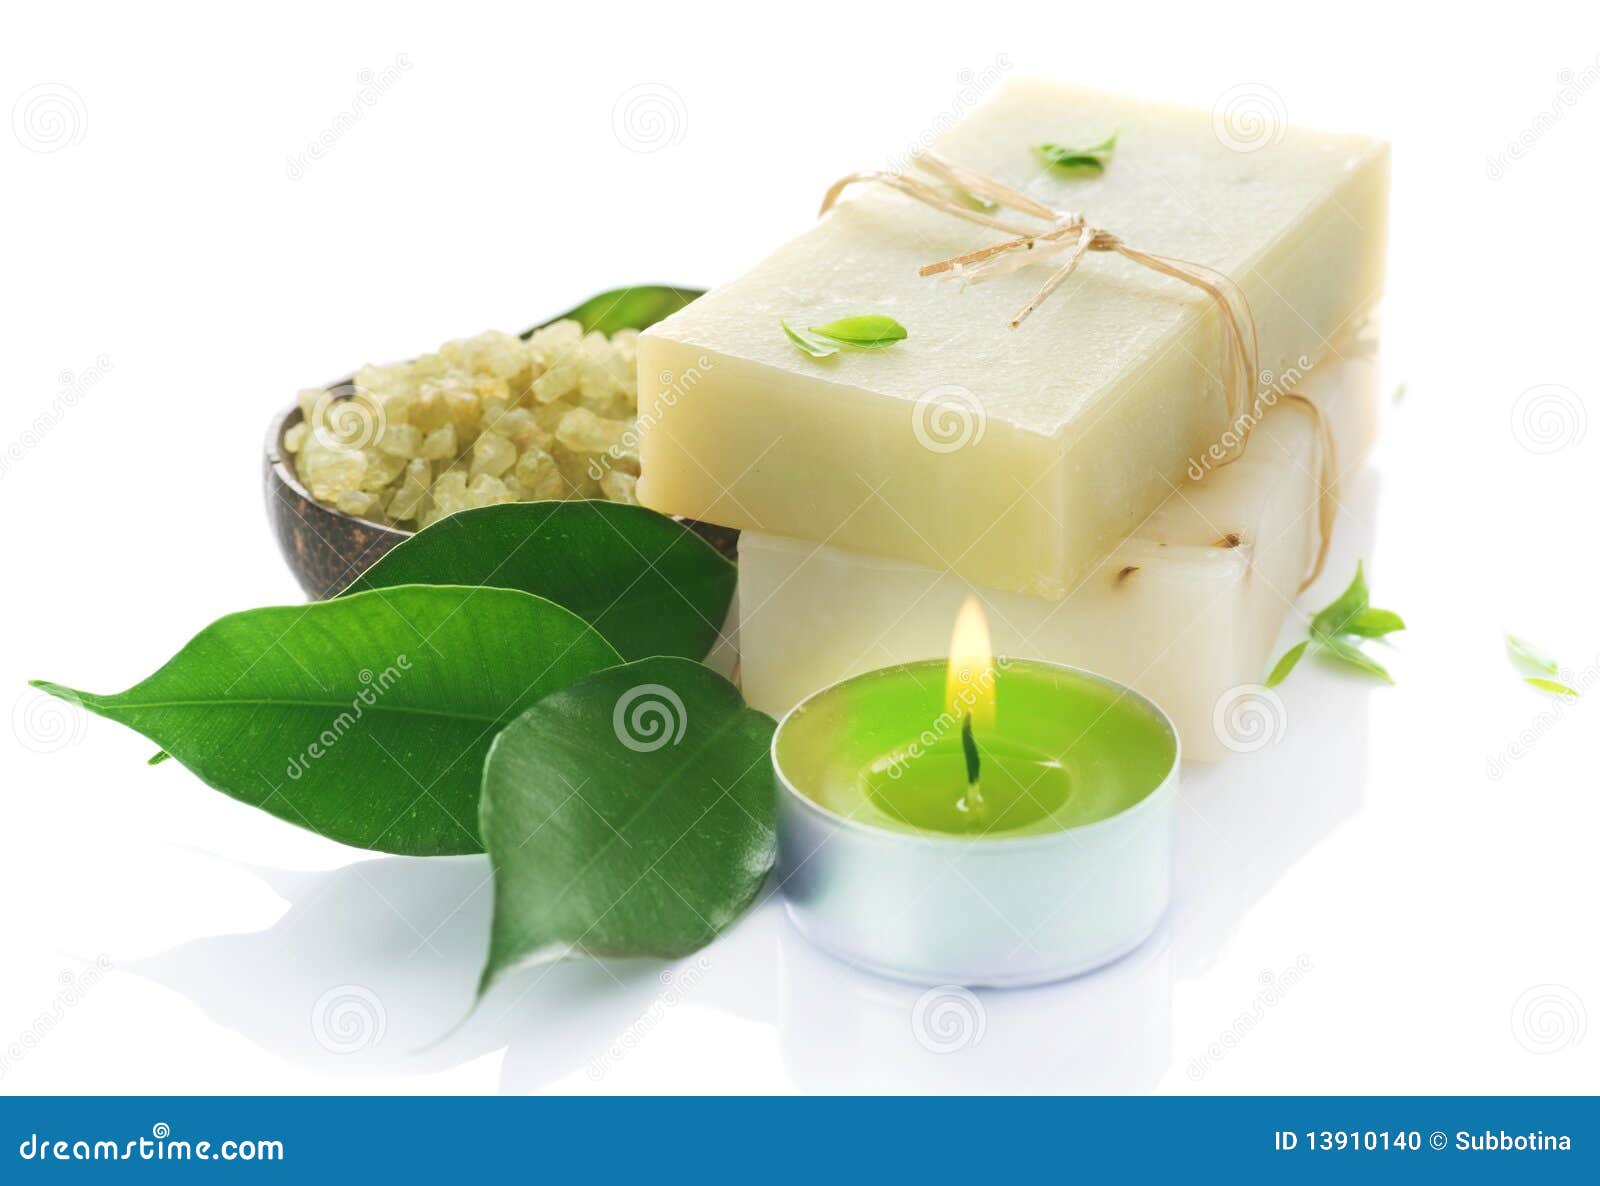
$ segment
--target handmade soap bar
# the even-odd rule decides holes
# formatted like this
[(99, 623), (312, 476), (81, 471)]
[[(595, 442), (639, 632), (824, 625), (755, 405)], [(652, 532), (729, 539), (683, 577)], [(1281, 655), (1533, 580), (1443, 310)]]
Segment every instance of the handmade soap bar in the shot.
[[(639, 341), (642, 502), (661, 511), (947, 568), (991, 586), (1058, 597), (1168, 495), (1187, 467), (1227, 430), (1221, 359), (1224, 325), (1215, 303), (1197, 289), (1111, 254), (1091, 253), (1065, 285), (1015, 330), (1008, 322), (1051, 274), (1043, 264), (968, 286), (918, 276), (919, 267), (1006, 238), (878, 185), (854, 185), (830, 214), (755, 268), (647, 331)], [(1387, 191), (1387, 146), (1364, 138), (1280, 127), (1248, 145), (1216, 131), (1212, 114), (1034, 80), (1012, 80), (934, 145), (940, 155), (1025, 192), (1056, 211), (1078, 211), (1135, 247), (1220, 268), (1248, 295), (1260, 337), (1260, 367), (1275, 374), (1320, 360), (1326, 345), (1378, 300), (1383, 278)], [(909, 335), (892, 346), (813, 359), (786, 340), (779, 321), (803, 328), (861, 312), (891, 315)], [(1052, 169), (1033, 151), (1038, 144), (1094, 144), (1115, 131), (1116, 148), (1101, 171)]]
[[(750, 705), (779, 716), (810, 693), (843, 678), (885, 665), (946, 654), (957, 609), (970, 592), (985, 606), (996, 653), (1082, 666), (1131, 686), (1162, 705), (1178, 726), (1185, 758), (1214, 761), (1227, 753), (1212, 723), (1217, 702), (1229, 689), (1264, 678), (1269, 652), (1318, 545), (1316, 432), (1309, 409), (1282, 400), (1265, 413), (1242, 460), (1188, 481), (1061, 601), (988, 588), (915, 564), (757, 533), (741, 535), (739, 573), (740, 643), (743, 688)], [(1363, 459), (1375, 431), (1378, 382), (1376, 357), (1345, 348), (1345, 360), (1319, 369), (1300, 388), (1325, 411), (1340, 468), (1348, 472)]]

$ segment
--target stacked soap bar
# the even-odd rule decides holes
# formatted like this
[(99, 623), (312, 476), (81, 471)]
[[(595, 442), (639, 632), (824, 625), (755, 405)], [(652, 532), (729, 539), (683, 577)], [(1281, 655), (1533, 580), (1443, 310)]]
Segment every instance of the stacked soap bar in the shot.
[[(967, 287), (917, 275), (920, 266), (1000, 241), (1004, 235), (930, 208), (880, 184), (855, 185), (831, 212), (748, 274), (694, 302), (639, 338), (641, 501), (661, 511), (949, 570), (984, 586), (1060, 598), (1155, 509), (1229, 428), (1221, 359), (1224, 318), (1204, 292), (1112, 254), (1094, 253), (1030, 318), (1012, 330), (1011, 319), (1051, 273), (1035, 265)], [(1215, 131), (1212, 114), (1033, 80), (1012, 80), (934, 145), (941, 156), (1014, 187), (1056, 211), (1077, 211), (1134, 247), (1218, 268), (1236, 281), (1253, 307), (1262, 369), (1277, 374), (1315, 362), (1381, 295), (1386, 229), (1387, 149), (1361, 137), (1279, 127), (1260, 144), (1241, 144)], [(885, 314), (902, 322), (909, 336), (891, 347), (810, 358), (787, 341), (779, 322), (805, 327), (862, 312)], [(1035, 152), (1040, 144), (1093, 144), (1116, 132), (1115, 152), (1100, 172), (1051, 168)]]
[[(966, 595), (977, 595), (986, 609), (996, 653), (1080, 665), (1130, 685), (1159, 703), (1177, 723), (1186, 759), (1216, 760), (1227, 752), (1212, 722), (1217, 703), (1231, 688), (1263, 679), (1270, 651), (1319, 543), (1317, 430), (1310, 410), (1282, 399), (1264, 414), (1242, 459), (1183, 482), (1152, 516), (1097, 564), (1064, 599), (1054, 600), (975, 584), (962, 576), (911, 563), (751, 531), (740, 537), (739, 629), (744, 692), (752, 706), (779, 715), (812, 692), (845, 677), (886, 665), (947, 654), (956, 612)], [(1360, 464), (1375, 434), (1379, 368), (1370, 341), (1343, 344), (1299, 388), (1320, 407), (1333, 436), (1338, 467), (1348, 473)]]

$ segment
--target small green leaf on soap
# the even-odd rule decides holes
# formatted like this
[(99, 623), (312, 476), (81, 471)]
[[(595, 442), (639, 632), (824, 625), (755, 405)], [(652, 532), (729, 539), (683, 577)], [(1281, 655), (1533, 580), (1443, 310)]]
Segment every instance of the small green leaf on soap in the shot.
[(159, 750), (147, 760), (147, 765), (152, 767), (163, 763), (171, 758), (170, 754), (164, 750)]
[(653, 658), (595, 673), (541, 699), (503, 730), (484, 763), (479, 825), (490, 856), (494, 887), (490, 950), (480, 983), (480, 995), (509, 970), (573, 955), (681, 957), (706, 945), (750, 906), (774, 861), (777, 790), (769, 753), (775, 722), (745, 705), (736, 687), (700, 664), (677, 658)]
[(1565, 684), (1555, 680), (1539, 677), (1524, 677), (1526, 683), (1540, 690), (1551, 693), (1576, 698), (1580, 695), (1578, 691)]
[(1269, 688), (1276, 687), (1289, 675), (1307, 650), (1310, 640), (1304, 640), (1292, 647), (1281, 656), (1266, 679), (1265, 686)]
[(1102, 171), (1115, 148), (1118, 133), (1114, 132), (1097, 144), (1081, 147), (1075, 147), (1049, 143), (1037, 145), (1033, 150), (1043, 163), (1056, 169)]
[(1361, 650), (1359, 646), (1341, 637), (1329, 636), (1318, 636), (1317, 640), (1319, 647), (1323, 652), (1338, 661), (1362, 672), (1376, 677), (1391, 685), (1395, 682), (1384, 667)]
[(1349, 623), (1368, 608), (1369, 592), (1365, 581), (1361, 563), (1358, 561), (1356, 573), (1350, 584), (1341, 595), (1316, 615), (1311, 624), (1311, 633), (1316, 636), (1343, 634), (1349, 627)]
[(812, 333), (859, 349), (874, 349), (886, 347), (907, 338), (907, 331), (899, 322), (890, 317), (882, 315), (858, 315), (835, 320), (824, 325), (810, 327)]
[(783, 331), (793, 345), (814, 359), (820, 359), (832, 356), (838, 353), (838, 347), (814, 336), (795, 329), (785, 321), (779, 321)]
[(1519, 637), (1508, 633), (1506, 637), (1507, 651), (1514, 665), (1525, 672), (1531, 671), (1550, 676), (1559, 674), (1559, 664), (1551, 657), (1529, 642)]
[(1392, 397), (1392, 402), (1397, 404), (1402, 401), (1406, 392), (1407, 384), (1403, 382), (1396, 387)]
[(1360, 611), (1346, 624), (1344, 632), (1366, 638), (1379, 638), (1405, 629), (1405, 623), (1400, 616), (1392, 611), (1368, 607)]
[(970, 209), (983, 213), (991, 213), (999, 209), (998, 203), (982, 197), (963, 188), (957, 187), (951, 187), (953, 193), (957, 200)]

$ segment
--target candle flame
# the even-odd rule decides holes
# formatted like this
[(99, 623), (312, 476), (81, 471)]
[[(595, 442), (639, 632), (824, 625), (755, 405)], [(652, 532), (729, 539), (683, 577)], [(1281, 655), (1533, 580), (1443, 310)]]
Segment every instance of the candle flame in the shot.
[(946, 685), (945, 707), (959, 723), (969, 718), (978, 726), (992, 725), (995, 713), (995, 670), (988, 624), (978, 598), (969, 595), (959, 609), (952, 635)]

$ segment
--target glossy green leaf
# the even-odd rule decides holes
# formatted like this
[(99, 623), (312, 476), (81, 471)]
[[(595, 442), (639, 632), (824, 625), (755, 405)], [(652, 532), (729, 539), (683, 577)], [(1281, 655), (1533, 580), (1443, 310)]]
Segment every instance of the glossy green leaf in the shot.
[(1538, 689), (1546, 692), (1575, 698), (1579, 696), (1579, 692), (1567, 685), (1555, 680), (1539, 677), (1525, 677), (1525, 682)]
[(736, 688), (702, 666), (680, 659), (655, 658), (592, 675), (542, 699), (506, 728), (492, 747), (484, 769), (481, 824), (494, 872), (492, 940), (480, 990), (513, 968), (576, 954), (678, 958), (707, 944), (752, 902), (775, 857), (775, 783), (769, 752), (774, 722), (744, 705)]
[(1037, 145), (1033, 151), (1049, 167), (1066, 170), (1084, 170), (1101, 171), (1114, 150), (1118, 134), (1114, 132), (1110, 136), (1095, 144), (1079, 147), (1047, 143)]
[(785, 335), (793, 345), (812, 358), (819, 359), (833, 356), (838, 353), (838, 347), (814, 335), (795, 329), (786, 322), (781, 320), (780, 324)]
[(401, 854), (431, 855), (480, 851), (476, 817), (483, 759), (499, 729), (542, 696), (620, 659), (615, 650), (581, 618), (553, 603), (512, 589), (412, 585), (378, 590), (320, 603), (253, 610), (224, 617), (204, 629), (153, 675), (119, 695), (91, 695), (41, 681), (35, 685), (136, 730), (221, 792), (343, 843)]
[(1557, 661), (1529, 642), (1511, 634), (1506, 634), (1507, 650), (1513, 664), (1525, 672), (1536, 672), (1551, 676), (1559, 674), (1559, 665)]
[(1305, 653), (1309, 645), (1309, 640), (1304, 640), (1292, 647), (1281, 656), (1266, 679), (1265, 686), (1269, 688), (1278, 686), (1293, 670)]
[(905, 328), (893, 318), (882, 315), (858, 315), (839, 319), (820, 326), (810, 327), (812, 333), (861, 349), (874, 349), (886, 347), (904, 339), (908, 336)]
[(736, 582), (736, 568), (701, 537), (673, 519), (646, 508), (599, 501), (577, 500), (509, 503), (459, 512), (441, 519), (390, 550), (352, 584), (346, 595), (396, 585), (425, 584), (482, 585), (516, 589), (554, 601), (592, 624), (627, 661), (662, 654), (704, 659), (726, 618)]
[(544, 324), (566, 319), (577, 320), (587, 332), (598, 331), (608, 335), (623, 329), (642, 330), (671, 315), (701, 295), (704, 291), (656, 285), (642, 285), (615, 289), (600, 293)]
[(1318, 636), (1317, 641), (1322, 652), (1343, 664), (1390, 684), (1394, 682), (1387, 670), (1379, 663), (1368, 655), (1357, 645), (1341, 637), (1331, 636)]
[(1344, 633), (1370, 638), (1378, 638), (1405, 629), (1405, 624), (1401, 616), (1391, 611), (1369, 607), (1359, 612), (1345, 624)]
[(1351, 621), (1368, 608), (1369, 594), (1360, 561), (1350, 584), (1341, 595), (1316, 615), (1310, 625), (1313, 636), (1336, 635), (1346, 632)]

